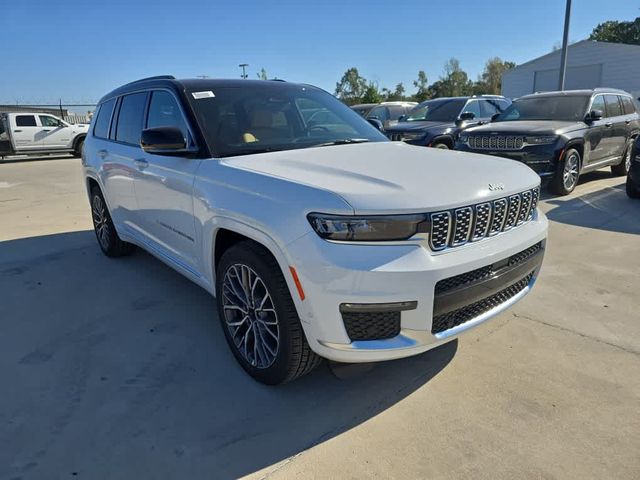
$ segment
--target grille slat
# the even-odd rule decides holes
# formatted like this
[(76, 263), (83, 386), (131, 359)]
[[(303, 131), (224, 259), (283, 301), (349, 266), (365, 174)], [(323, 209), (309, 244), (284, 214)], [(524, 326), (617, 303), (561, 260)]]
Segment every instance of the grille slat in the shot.
[(523, 146), (524, 138), (520, 136), (511, 136), (497, 135), (485, 136), (475, 135), (469, 137), (468, 142), (469, 147), (473, 149), (494, 150), (520, 150)]
[(439, 251), (449, 247), (457, 247), (465, 244), (470, 241), (477, 241), (487, 237), (499, 234), (532, 219), (539, 197), (539, 187), (489, 202), (429, 214), (431, 223), (429, 241), (432, 250)]

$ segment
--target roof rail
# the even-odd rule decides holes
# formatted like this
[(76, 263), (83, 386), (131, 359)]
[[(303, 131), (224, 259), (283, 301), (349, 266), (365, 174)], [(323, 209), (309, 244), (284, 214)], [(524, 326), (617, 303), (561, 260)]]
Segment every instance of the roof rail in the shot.
[(145, 81), (154, 80), (164, 80), (162, 79), (168, 80), (172, 80), (176, 78), (172, 75), (160, 75), (156, 76), (153, 76), (140, 79), (130, 82), (124, 85), (125, 86)]

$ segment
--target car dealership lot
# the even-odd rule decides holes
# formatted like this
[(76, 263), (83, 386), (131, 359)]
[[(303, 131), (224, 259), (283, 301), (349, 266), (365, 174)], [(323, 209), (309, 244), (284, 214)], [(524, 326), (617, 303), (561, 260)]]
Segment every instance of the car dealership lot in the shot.
[(587, 175), (571, 196), (545, 199), (541, 205), (551, 219), (548, 249), (541, 276), (533, 292), (513, 309), (450, 344), (420, 356), (375, 366), (366, 372), (341, 369), (342, 381), (332, 376), (326, 364), (308, 376), (284, 387), (266, 387), (251, 380), (233, 360), (217, 320), (212, 297), (143, 251), (116, 261), (103, 256), (94, 240), (79, 159), (61, 158), (0, 164), (0, 377), (6, 382), (0, 400), (0, 478), (220, 478), (250, 475), (256, 478), (639, 478), (640, 470), (640, 202), (626, 198), (623, 178), (613, 178), (605, 171)]

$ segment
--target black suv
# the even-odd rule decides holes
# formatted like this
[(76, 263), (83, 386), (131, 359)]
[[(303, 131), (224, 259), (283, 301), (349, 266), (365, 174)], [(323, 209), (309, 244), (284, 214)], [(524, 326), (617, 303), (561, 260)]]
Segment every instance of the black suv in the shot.
[(567, 195), (575, 188), (580, 174), (610, 165), (614, 175), (626, 175), (630, 167), (633, 141), (640, 130), (640, 118), (633, 100), (629, 94), (620, 90), (597, 88), (599, 89), (538, 93), (524, 96), (514, 101), (512, 105), (486, 125), (471, 128), (459, 134), (455, 149), (496, 155), (524, 162), (537, 172), (549, 185), (551, 192), (560, 195)]
[(391, 140), (404, 142), (417, 145), (448, 149), (453, 148), (456, 136), (462, 129), (487, 122), (496, 114), (501, 112), (510, 105), (510, 101), (502, 96), (486, 95), (479, 96), (440, 98), (422, 102), (415, 107), (395, 125), (385, 129), (385, 133)]

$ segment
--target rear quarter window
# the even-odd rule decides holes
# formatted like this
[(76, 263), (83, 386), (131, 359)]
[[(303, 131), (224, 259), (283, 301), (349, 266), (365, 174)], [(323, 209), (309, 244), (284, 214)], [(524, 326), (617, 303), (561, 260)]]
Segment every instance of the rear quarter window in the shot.
[(109, 132), (109, 127), (112, 114), (115, 104), (116, 99), (111, 99), (101, 105), (98, 111), (95, 122), (94, 131), (94, 136), (100, 138), (108, 138)]

